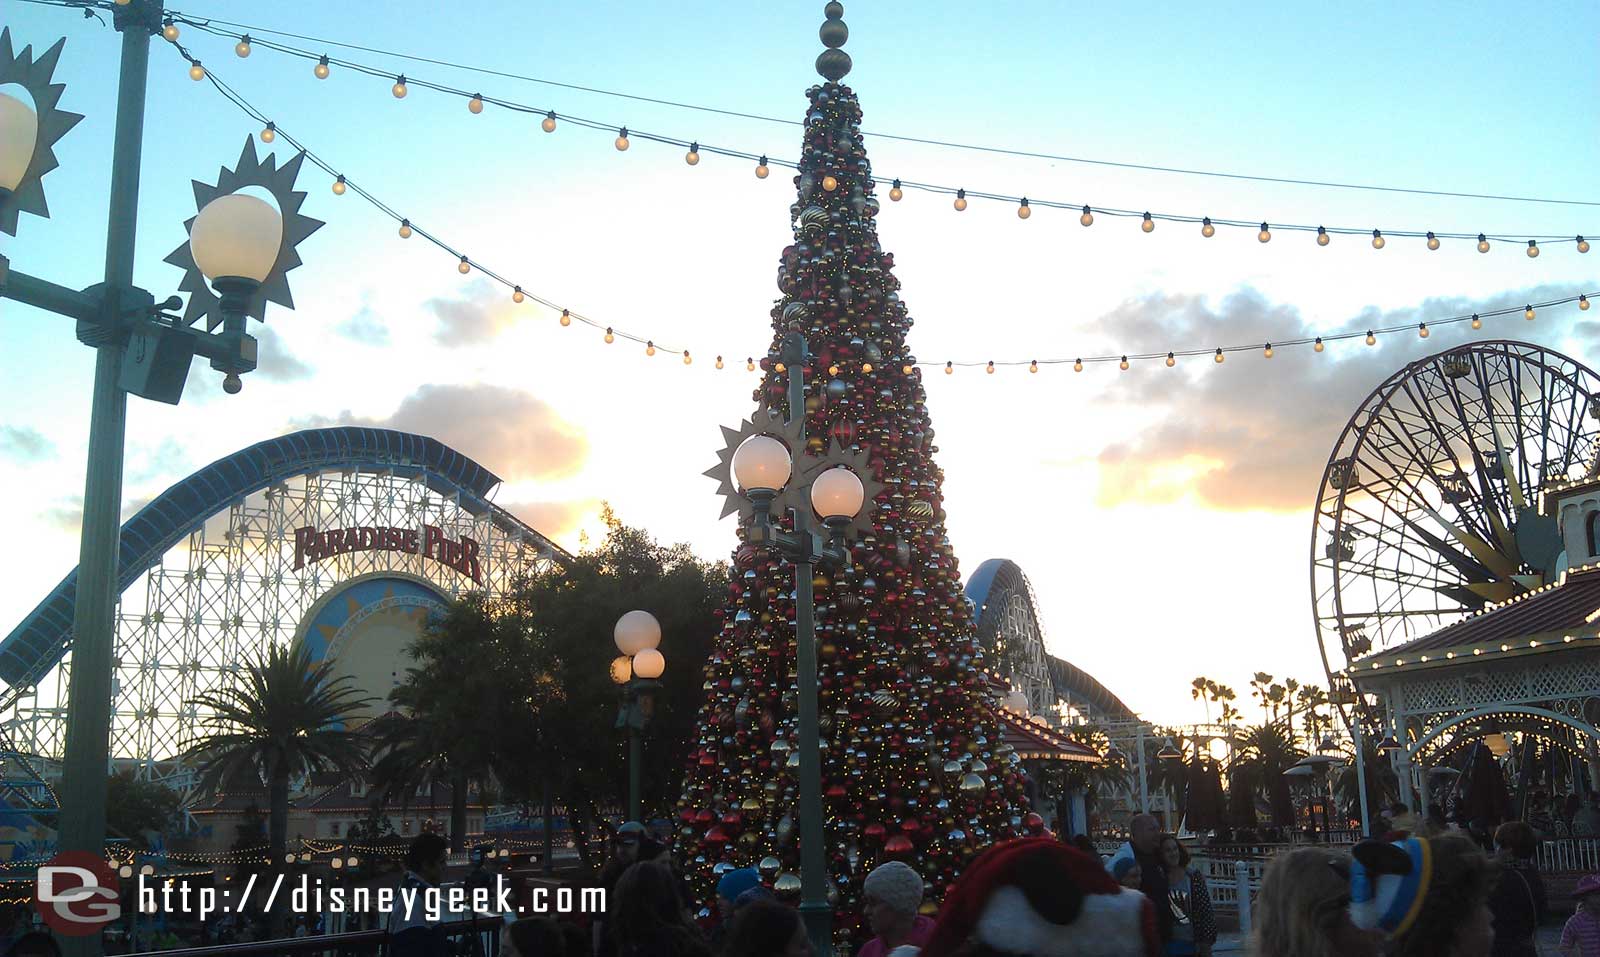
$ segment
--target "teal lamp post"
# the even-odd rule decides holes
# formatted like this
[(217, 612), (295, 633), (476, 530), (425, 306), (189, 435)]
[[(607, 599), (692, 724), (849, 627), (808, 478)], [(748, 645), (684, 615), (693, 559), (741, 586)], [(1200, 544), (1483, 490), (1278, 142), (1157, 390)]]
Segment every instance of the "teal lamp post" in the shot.
[(624, 700), (615, 726), (628, 729), (629, 756), (628, 821), (641, 821), (642, 797), (642, 734), (654, 712), (654, 700), (665, 665), (665, 658), (658, 649), (661, 637), (660, 625), (653, 615), (646, 611), (634, 610), (623, 615), (614, 626), (614, 640), (620, 656), (613, 661), (610, 671), (613, 681), (624, 687)]
[[(250, 142), (233, 170), (224, 170), (216, 186), (196, 183), (197, 215), (189, 224), (190, 238), (169, 259), (189, 271), (181, 287), (191, 294), (183, 317), (167, 314), (185, 304), (177, 295), (161, 301), (132, 283), (150, 39), (161, 30), (161, 0), (121, 0), (110, 9), (122, 40), (103, 282), (78, 291), (10, 268), (10, 261), (0, 256), (0, 296), (74, 320), (77, 338), (96, 353), (71, 654), (59, 823), (59, 848), (104, 854), (107, 763), (109, 759), (122, 476), (128, 394), (172, 404), (179, 402), (193, 356), (207, 357), (230, 393), (240, 390), (240, 376), (256, 367), (256, 341), (245, 330), (248, 317), (262, 318), (267, 300), (290, 306), (285, 273), (300, 263), (294, 247), (322, 224), (297, 212), (306, 194), (292, 190), (301, 159), (277, 167), (275, 159), (259, 161)], [(83, 117), (57, 109), (66, 87), (51, 80), (65, 40), (35, 59), (31, 46), (15, 53), (9, 29), (0, 32), (0, 83), (22, 86), (33, 103), (0, 94), (0, 231), (16, 236), (21, 212), (48, 217), (42, 180), (58, 166), (52, 147)], [(63, 939), (69, 957), (89, 957), (102, 951), (98, 934)], [(235, 192), (251, 185), (270, 193), (277, 205)], [(206, 332), (192, 327), (201, 317), (207, 320)]]

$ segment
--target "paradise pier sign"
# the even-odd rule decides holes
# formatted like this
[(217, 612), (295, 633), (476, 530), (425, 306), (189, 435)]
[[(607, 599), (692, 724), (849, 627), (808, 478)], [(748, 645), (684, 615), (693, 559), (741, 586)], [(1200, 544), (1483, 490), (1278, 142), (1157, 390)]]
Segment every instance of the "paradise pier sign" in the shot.
[(297, 528), (295, 534), (294, 570), (336, 555), (359, 551), (397, 551), (409, 554), (419, 554), (442, 564), (468, 577), (475, 583), (483, 584), (479, 559), (480, 543), (463, 535), (458, 541), (447, 540), (442, 529), (425, 524), (421, 529), (393, 527), (369, 527), (345, 528), (321, 531), (309, 526)]

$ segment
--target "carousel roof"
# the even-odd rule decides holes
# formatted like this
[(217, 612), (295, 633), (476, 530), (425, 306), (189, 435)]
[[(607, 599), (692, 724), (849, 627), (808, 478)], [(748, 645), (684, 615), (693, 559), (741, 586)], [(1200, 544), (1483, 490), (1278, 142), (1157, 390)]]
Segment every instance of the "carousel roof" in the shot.
[(1534, 650), (1544, 646), (1567, 644), (1580, 639), (1593, 640), (1600, 631), (1600, 565), (1591, 565), (1569, 571), (1552, 584), (1485, 608), (1472, 616), (1411, 641), (1360, 658), (1350, 666), (1351, 673), (1366, 677), (1371, 670), (1451, 660), (1459, 656)]
[(1001, 722), (1001, 738), (1003, 743), (1010, 745), (1023, 760), (1045, 760), (1092, 763), (1098, 763), (1103, 759), (1092, 748), (1066, 737), (1043, 721), (1002, 708), (996, 710)]

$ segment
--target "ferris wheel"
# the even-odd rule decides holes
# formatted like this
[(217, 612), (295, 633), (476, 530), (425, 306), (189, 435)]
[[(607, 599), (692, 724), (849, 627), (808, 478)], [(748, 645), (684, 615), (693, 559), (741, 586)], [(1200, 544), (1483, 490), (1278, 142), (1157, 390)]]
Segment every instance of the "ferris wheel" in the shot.
[[(1344, 428), (1325, 469), (1319, 490), (1311, 546), (1311, 583), (1316, 633), (1332, 690), (1349, 692), (1348, 683), (1337, 677), (1350, 661), (1431, 633), (1475, 611), (1553, 581), (1565, 568), (1565, 554), (1554, 518), (1540, 515), (1541, 490), (1547, 485), (1593, 475), (1600, 428), (1600, 376), (1575, 360), (1540, 346), (1514, 341), (1490, 341), (1459, 347), (1412, 362), (1385, 381), (1367, 397)], [(1345, 704), (1347, 721), (1356, 706)]]

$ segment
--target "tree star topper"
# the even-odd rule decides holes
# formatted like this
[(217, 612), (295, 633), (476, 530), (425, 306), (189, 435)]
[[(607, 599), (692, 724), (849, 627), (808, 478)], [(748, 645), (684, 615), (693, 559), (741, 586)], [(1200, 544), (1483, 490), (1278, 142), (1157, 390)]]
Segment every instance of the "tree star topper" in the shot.
[(42, 180), (43, 176), (59, 166), (53, 149), (54, 144), (83, 119), (82, 115), (56, 109), (65, 89), (65, 84), (51, 82), (52, 75), (64, 47), (65, 39), (59, 40), (35, 60), (32, 45), (24, 47), (20, 54), (15, 54), (9, 28), (0, 29), (0, 85), (15, 84), (24, 88), (32, 99), (37, 118), (37, 132), (32, 157), (22, 178), (12, 196), (0, 206), (0, 230), (15, 237), (21, 212), (28, 212), (47, 219), (49, 215)]
[[(322, 226), (324, 222), (299, 214), (307, 194), (293, 188), (305, 154), (300, 152), (281, 167), (276, 166), (276, 155), (269, 154), (264, 160), (258, 159), (253, 138), (248, 138), (235, 169), (222, 168), (216, 186), (193, 180), (197, 211), (203, 209), (215, 198), (252, 186), (264, 189), (272, 195), (282, 217), (283, 233), (277, 258), (270, 272), (249, 300), (245, 315), (264, 321), (265, 306), (268, 301), (293, 309), (293, 304), (286, 273), (302, 263), (297, 251), (298, 244)], [(190, 295), (183, 317), (184, 324), (192, 324), (202, 317), (207, 317), (207, 330), (212, 331), (222, 320), (220, 301), (195, 262), (190, 244), (187, 240), (163, 261), (186, 270), (178, 289)], [(186, 229), (192, 230), (195, 216), (185, 222)]]
[(790, 479), (773, 499), (773, 514), (780, 517), (789, 509), (811, 509), (810, 488), (817, 476), (831, 467), (846, 466), (856, 473), (864, 488), (863, 505), (847, 529), (860, 535), (872, 529), (872, 511), (883, 488), (870, 464), (871, 452), (847, 450), (834, 438), (821, 456), (807, 452), (803, 416), (787, 423), (782, 414), (763, 404), (738, 428), (721, 427), (726, 445), (718, 452), (719, 463), (702, 474), (719, 481), (718, 493), (723, 496), (722, 518), (738, 511), (742, 525), (750, 523), (754, 516), (754, 505), (739, 490), (732, 474), (732, 458), (743, 441), (757, 435), (769, 435), (779, 439), (791, 450), (792, 468)]

